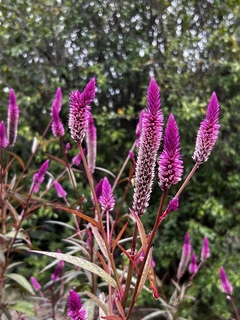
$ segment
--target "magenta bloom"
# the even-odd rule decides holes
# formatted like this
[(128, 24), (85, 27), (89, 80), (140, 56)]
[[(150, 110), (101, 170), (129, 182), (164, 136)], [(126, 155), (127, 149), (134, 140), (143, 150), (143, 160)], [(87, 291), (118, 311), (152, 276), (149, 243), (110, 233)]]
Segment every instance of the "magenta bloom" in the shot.
[(177, 275), (177, 279), (180, 279), (182, 276), (187, 266), (190, 259), (191, 254), (191, 250), (190, 237), (188, 233), (186, 233), (184, 238), (184, 242), (182, 250), (182, 254), (180, 262), (178, 268)]
[(81, 144), (85, 135), (88, 125), (90, 109), (91, 109), (89, 105), (93, 100), (95, 96), (95, 78), (93, 78), (87, 85), (81, 94), (78, 90), (74, 92), (74, 90), (70, 95), (70, 107), (69, 122), (69, 126), (72, 138), (78, 143)]
[[(78, 154), (72, 158), (72, 164), (76, 165), (76, 166), (80, 165), (80, 164), (82, 160), (82, 157), (80, 152), (79, 154)], [(83, 148), (84, 155), (86, 152), (86, 148)]]
[(103, 178), (102, 187), (102, 193), (100, 197), (99, 198), (99, 203), (101, 204), (102, 208), (103, 211), (108, 212), (113, 210), (114, 208), (115, 203), (115, 199), (114, 199), (111, 186), (107, 178), (105, 177)]
[(39, 291), (41, 288), (41, 286), (38, 282), (35, 277), (31, 276), (30, 279), (30, 280), (35, 291)]
[(52, 109), (55, 108), (58, 112), (58, 114), (61, 110), (62, 104), (62, 94), (61, 89), (59, 86), (56, 92), (55, 97), (55, 98), (52, 104)]
[(159, 148), (162, 136), (163, 117), (162, 112), (160, 108), (160, 93), (156, 82), (154, 78), (151, 78), (147, 94), (147, 111), (145, 111), (143, 118), (138, 151), (138, 156), (136, 165), (134, 193), (133, 196), (133, 210), (140, 216), (145, 212), (149, 202), (151, 193), (154, 176), (155, 167), (157, 152)]
[(232, 295), (233, 290), (232, 287), (231, 283), (229, 281), (225, 272), (224, 268), (221, 265), (220, 270), (220, 278), (222, 287), (222, 291), (226, 294), (228, 295)]
[(201, 254), (201, 260), (202, 262), (209, 258), (210, 256), (210, 250), (208, 240), (206, 237), (204, 237), (202, 249)]
[(18, 108), (16, 97), (13, 89), (10, 89), (9, 96), (8, 116), (8, 121), (7, 134), (9, 146), (12, 147), (15, 143), (17, 135), (17, 131), (19, 114), (19, 106)]
[(54, 186), (58, 195), (59, 198), (65, 198), (67, 194), (68, 193), (64, 190), (59, 182), (55, 180), (54, 182)]
[(159, 179), (159, 185), (162, 190), (168, 189), (174, 184), (178, 183), (181, 179), (183, 171), (182, 161), (180, 153), (180, 138), (177, 125), (175, 120), (173, 114), (170, 114), (167, 124), (164, 137), (164, 147), (163, 151), (160, 156), (158, 161), (159, 167), (158, 175)]
[(44, 180), (45, 175), (48, 168), (49, 162), (49, 160), (46, 160), (42, 165), (36, 174), (34, 174), (33, 179), (34, 186), (33, 188), (33, 192), (35, 193), (39, 191), (39, 187), (40, 185)]
[(3, 120), (0, 124), (0, 149), (2, 149), (6, 148), (8, 144), (8, 139), (7, 141), (5, 126)]
[(86, 309), (85, 311), (82, 307), (82, 304), (79, 295), (73, 290), (71, 288), (69, 293), (68, 300), (68, 311), (67, 315), (69, 316), (71, 320), (86, 320)]
[(68, 142), (65, 147), (65, 150), (68, 151), (71, 147), (70, 143)]
[(207, 161), (210, 154), (217, 140), (218, 135), (220, 126), (218, 122), (219, 118), (219, 105), (217, 97), (215, 92), (213, 92), (207, 109), (206, 118), (201, 122), (200, 127), (197, 134), (195, 149), (193, 156), (193, 160), (199, 165)]
[(89, 119), (86, 137), (87, 149), (87, 161), (89, 170), (91, 174), (93, 174), (95, 170), (97, 147), (97, 146), (96, 127), (95, 127), (93, 118), (90, 112), (89, 114)]
[(171, 199), (166, 209), (166, 210), (168, 213), (173, 212), (178, 210), (179, 204), (179, 199), (180, 198), (176, 197), (172, 199)]
[(188, 269), (190, 274), (196, 274), (198, 271), (197, 261), (196, 256), (193, 252), (192, 255), (191, 261), (189, 265), (189, 268)]
[(58, 110), (57, 109), (56, 105), (53, 105), (52, 110), (52, 131), (54, 136), (59, 138), (63, 136), (65, 132), (64, 131), (64, 127), (60, 119)]

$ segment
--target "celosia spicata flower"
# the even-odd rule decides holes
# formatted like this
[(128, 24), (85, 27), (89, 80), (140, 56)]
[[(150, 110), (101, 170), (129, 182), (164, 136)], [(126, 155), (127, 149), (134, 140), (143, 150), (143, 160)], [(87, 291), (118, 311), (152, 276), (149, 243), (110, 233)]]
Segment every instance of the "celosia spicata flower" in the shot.
[(182, 250), (182, 254), (180, 262), (178, 267), (177, 276), (178, 281), (182, 276), (187, 266), (191, 256), (191, 250), (190, 237), (188, 233), (186, 233), (184, 238), (184, 242)]
[(17, 131), (19, 114), (19, 109), (17, 103), (16, 97), (13, 89), (10, 89), (9, 96), (8, 116), (8, 121), (7, 134), (9, 146), (12, 147), (15, 143), (17, 135)]
[(62, 103), (62, 94), (61, 89), (59, 86), (56, 92), (55, 97), (55, 98), (52, 104), (52, 109), (55, 108), (57, 108), (55, 109), (59, 112), (58, 113), (61, 111)]
[(220, 270), (220, 274), (219, 272), (222, 287), (222, 291), (226, 294), (228, 295), (232, 295), (233, 290), (232, 287), (231, 283), (229, 281), (225, 272), (224, 268), (221, 265)]
[[(82, 157), (80, 152), (79, 154), (78, 154), (72, 158), (72, 164), (76, 165), (76, 166), (80, 165), (81, 161), (82, 161)], [(83, 148), (83, 151), (85, 155), (86, 153), (86, 148)]]
[(115, 199), (114, 199), (111, 186), (107, 178), (105, 177), (103, 178), (102, 187), (102, 193), (100, 197), (99, 198), (99, 203), (101, 204), (102, 208), (103, 211), (108, 212), (113, 210), (115, 205)]
[(55, 180), (54, 182), (54, 186), (58, 195), (59, 198), (65, 198), (67, 194), (67, 193), (63, 188), (59, 182)]
[(68, 298), (68, 310), (67, 314), (70, 318), (72, 320), (86, 320), (86, 309), (85, 311), (82, 307), (82, 303), (79, 296), (74, 290), (70, 289), (69, 295)]
[[(62, 260), (61, 259), (58, 263), (57, 267), (54, 272), (51, 276), (51, 278), (55, 283), (58, 280), (61, 273), (64, 267), (64, 261)], [(59, 253), (61, 253), (61, 250), (59, 249), (56, 251)]]
[(70, 143), (68, 142), (65, 147), (65, 150), (68, 151), (71, 147)]
[(201, 260), (202, 262), (209, 258), (210, 256), (210, 250), (208, 241), (207, 237), (204, 237), (202, 249), (201, 254)]
[(60, 119), (59, 113), (57, 109), (56, 105), (53, 105), (52, 110), (52, 131), (54, 136), (59, 138), (63, 136), (65, 132), (64, 131), (64, 127)]
[(6, 148), (8, 144), (8, 139), (7, 141), (5, 126), (3, 120), (0, 124), (0, 149), (2, 149)]
[(70, 95), (70, 106), (69, 121), (69, 125), (71, 136), (78, 144), (81, 144), (85, 135), (88, 125), (90, 109), (91, 109), (89, 105), (93, 100), (95, 96), (95, 78), (93, 78), (87, 85), (82, 93), (78, 91), (73, 91)]
[(178, 210), (179, 205), (179, 201), (178, 197), (173, 197), (175, 198), (171, 199), (166, 209), (166, 210), (168, 213), (173, 212)]
[[(98, 202), (102, 194), (102, 189), (103, 181), (103, 177), (98, 183), (95, 188), (95, 192), (97, 200)], [(92, 195), (92, 198), (91, 198), (94, 205), (94, 199)]]
[(164, 147), (163, 151), (160, 156), (158, 161), (159, 167), (158, 173), (159, 181), (159, 185), (162, 190), (168, 189), (174, 184), (178, 183), (181, 179), (183, 171), (182, 161), (180, 153), (180, 138), (177, 125), (175, 120), (173, 114), (170, 114), (167, 124), (164, 136)]
[(148, 206), (149, 201), (152, 189), (157, 152), (159, 148), (162, 136), (163, 117), (162, 112), (160, 108), (160, 94), (157, 83), (154, 78), (151, 78), (147, 94), (147, 109), (143, 116), (142, 127), (138, 151), (138, 156), (136, 166), (136, 170), (134, 182), (133, 209), (139, 216), (143, 214)]
[(217, 140), (218, 135), (220, 126), (218, 122), (219, 118), (219, 105), (217, 97), (214, 91), (209, 102), (207, 110), (206, 117), (201, 123), (197, 135), (194, 154), (193, 155), (193, 160), (199, 165), (207, 161), (210, 154)]
[(32, 276), (31, 275), (30, 280), (35, 291), (39, 291), (41, 289), (41, 285), (39, 283), (36, 279), (36, 278)]
[(45, 175), (48, 168), (49, 162), (49, 160), (46, 160), (42, 165), (36, 174), (34, 174), (33, 179), (33, 192), (35, 193), (39, 191), (39, 187), (40, 185), (44, 180)]
[(89, 117), (89, 119), (86, 136), (87, 150), (87, 161), (89, 170), (91, 174), (93, 174), (95, 170), (96, 158), (97, 147), (97, 143), (96, 128), (94, 124), (94, 120), (90, 112)]
[(198, 271), (197, 261), (196, 256), (193, 252), (192, 254), (191, 261), (189, 265), (189, 268), (188, 269), (190, 274), (196, 274)]

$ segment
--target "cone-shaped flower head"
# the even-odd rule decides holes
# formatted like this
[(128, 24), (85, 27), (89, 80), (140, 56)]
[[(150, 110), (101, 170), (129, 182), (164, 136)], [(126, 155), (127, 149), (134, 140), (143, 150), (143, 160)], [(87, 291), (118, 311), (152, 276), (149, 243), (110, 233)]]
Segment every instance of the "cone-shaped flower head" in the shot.
[(9, 146), (12, 147), (15, 143), (17, 135), (17, 131), (19, 114), (19, 106), (18, 108), (16, 97), (13, 89), (10, 89), (9, 96), (8, 116), (8, 121), (7, 134)]
[(33, 178), (34, 188), (33, 186), (33, 191), (34, 193), (38, 192), (40, 184), (44, 181), (45, 174), (48, 168), (49, 162), (49, 160), (46, 160), (42, 165), (36, 174), (34, 174)]
[(159, 148), (162, 136), (163, 117), (162, 112), (160, 108), (160, 93), (156, 82), (154, 78), (151, 78), (147, 94), (147, 110), (144, 114), (142, 124), (142, 128), (141, 132), (139, 145), (137, 162), (136, 167), (134, 192), (133, 197), (133, 209), (139, 216), (143, 214), (148, 206), (149, 201), (152, 189), (157, 152)]
[(110, 184), (107, 178), (105, 177), (103, 178), (102, 187), (102, 193), (99, 199), (99, 203), (101, 204), (102, 208), (103, 211), (108, 212), (113, 210), (115, 205), (115, 198), (114, 200), (112, 189)]
[(158, 175), (159, 179), (159, 185), (162, 190), (168, 189), (174, 184), (178, 183), (181, 179), (183, 171), (182, 161), (180, 153), (180, 138), (177, 125), (175, 120), (173, 114), (170, 114), (167, 124), (164, 137), (164, 147), (163, 151), (160, 156), (158, 161), (159, 167)]
[(78, 143), (81, 144), (88, 126), (90, 107), (89, 105), (93, 100), (95, 96), (95, 78), (93, 78), (87, 85), (81, 94), (78, 90), (74, 92), (74, 90), (70, 95), (70, 107), (69, 122), (69, 126), (72, 138)]
[(58, 195), (58, 197), (63, 198), (65, 198), (67, 194), (67, 193), (63, 188), (59, 182), (55, 180), (54, 182), (54, 186)]
[(232, 295), (232, 291), (233, 292), (232, 286), (228, 279), (224, 269), (221, 265), (220, 270), (220, 277), (222, 288), (222, 290), (225, 294)]
[(197, 134), (195, 149), (193, 156), (193, 160), (200, 165), (202, 163), (206, 162), (216, 142), (218, 135), (220, 126), (218, 122), (219, 118), (219, 105), (217, 97), (215, 92), (213, 92), (207, 109), (206, 118), (201, 122), (200, 127)]
[(210, 250), (208, 241), (207, 237), (204, 237), (202, 249), (201, 254), (201, 260), (202, 262), (209, 258), (210, 256)]
[(67, 315), (69, 316), (71, 320), (86, 320), (86, 309), (85, 311), (82, 307), (82, 304), (79, 296), (75, 291), (71, 289), (69, 293), (68, 300), (68, 311)]
[(8, 144), (8, 139), (7, 141), (5, 126), (3, 120), (0, 124), (0, 149), (2, 149), (6, 148)]
[(178, 210), (179, 204), (179, 199), (180, 198), (176, 197), (172, 199), (171, 199), (166, 209), (167, 212), (168, 210), (168, 213), (173, 212)]
[(89, 119), (86, 137), (87, 147), (87, 161), (89, 170), (91, 174), (93, 174), (95, 170), (96, 159), (97, 143), (96, 128), (94, 124), (94, 121), (92, 116), (90, 112), (89, 117)]
[(55, 97), (55, 98), (52, 104), (52, 109), (55, 108), (57, 108), (55, 109), (59, 112), (58, 113), (61, 111), (62, 103), (62, 94), (61, 89), (59, 86), (56, 92)]
[(63, 136), (65, 132), (64, 131), (64, 127), (60, 119), (59, 112), (56, 105), (53, 105), (52, 110), (52, 131), (54, 136), (59, 138)]
[(193, 252), (192, 254), (191, 261), (189, 265), (189, 268), (188, 269), (190, 274), (196, 274), (198, 271), (197, 261), (196, 256)]
[(41, 289), (41, 285), (39, 283), (36, 279), (36, 278), (32, 276), (31, 275), (30, 280), (35, 291), (39, 291)]
[(190, 237), (188, 233), (186, 233), (184, 238), (184, 242), (182, 250), (182, 254), (178, 269), (177, 274), (177, 279), (180, 279), (182, 276), (187, 266), (191, 256), (191, 250)]

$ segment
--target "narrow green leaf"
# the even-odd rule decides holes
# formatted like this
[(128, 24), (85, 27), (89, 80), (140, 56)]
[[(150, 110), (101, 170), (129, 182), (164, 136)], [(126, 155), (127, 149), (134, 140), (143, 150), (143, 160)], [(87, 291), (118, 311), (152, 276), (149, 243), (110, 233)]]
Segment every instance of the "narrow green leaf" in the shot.
[(18, 283), (22, 287), (30, 293), (30, 294), (35, 295), (34, 291), (31, 285), (26, 278), (25, 279), (22, 275), (14, 273), (9, 273), (11, 274), (5, 274), (5, 278), (6, 277), (13, 280)]
[(15, 311), (21, 312), (27, 315), (33, 315), (35, 314), (34, 305), (32, 303), (25, 301), (18, 301), (18, 302), (14, 304), (8, 305), (8, 308), (12, 310), (17, 310)]
[(94, 301), (95, 301), (98, 306), (103, 310), (106, 315), (109, 315), (110, 313), (108, 306), (101, 301), (97, 296), (86, 290), (83, 292), (88, 296)]

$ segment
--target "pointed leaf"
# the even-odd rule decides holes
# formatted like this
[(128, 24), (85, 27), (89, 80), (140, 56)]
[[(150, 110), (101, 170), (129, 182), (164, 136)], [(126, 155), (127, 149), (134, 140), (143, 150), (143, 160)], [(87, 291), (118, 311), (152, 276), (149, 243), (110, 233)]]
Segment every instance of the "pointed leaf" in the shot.
[(93, 263), (79, 257), (72, 256), (67, 254), (57, 253), (51, 252), (47, 252), (31, 250), (31, 252), (37, 253), (53, 257), (70, 263), (80, 267), (93, 273), (98, 275), (103, 279), (110, 285), (115, 288), (117, 288), (117, 286), (116, 282), (111, 276), (98, 266)]
[[(121, 238), (125, 230), (128, 225), (129, 221), (127, 221), (120, 231), (116, 239), (115, 238), (116, 243), (117, 241), (118, 243)], [(113, 247), (112, 252), (114, 253), (116, 246), (116, 244), (113, 244)]]
[(83, 304), (83, 309), (86, 310), (86, 319), (90, 320), (94, 320), (95, 318), (95, 302), (93, 300), (89, 299)]
[(133, 221), (137, 223), (138, 228), (138, 232), (139, 232), (142, 245), (144, 253), (146, 251), (147, 243), (147, 237), (145, 231), (145, 230), (141, 221), (139, 217), (134, 211), (130, 209), (131, 215), (130, 213), (130, 217), (134, 220)]
[(65, 167), (67, 166), (66, 163), (66, 162), (59, 158), (50, 154), (46, 153), (47, 156), (51, 159), (61, 164)]
[(105, 257), (105, 258), (109, 260), (109, 258), (105, 243), (103, 239), (98, 231), (98, 229), (92, 225), (90, 224), (94, 237), (101, 251)]
[(109, 315), (110, 313), (108, 306), (102, 302), (99, 298), (90, 292), (85, 290), (84, 293), (88, 296), (94, 301), (95, 301), (98, 306), (103, 310), (106, 315)]
[(9, 309), (15, 310), (19, 312), (23, 313), (27, 315), (34, 315), (35, 313), (34, 305), (32, 303), (25, 301), (18, 301), (17, 303), (9, 305), (8, 306)]
[(24, 170), (25, 170), (25, 166), (23, 160), (22, 161), (21, 157), (10, 151), (7, 151), (7, 153), (11, 155), (16, 159), (23, 169)]
[(140, 294), (146, 281), (148, 273), (149, 267), (151, 262), (152, 254), (152, 248), (150, 248), (146, 262), (141, 277), (137, 293), (137, 297)]
[(31, 285), (26, 278), (19, 274), (13, 273), (9, 274), (5, 274), (5, 277), (8, 278), (9, 278), (15, 281), (16, 282), (22, 287), (26, 290), (33, 295), (35, 295), (35, 293)]

